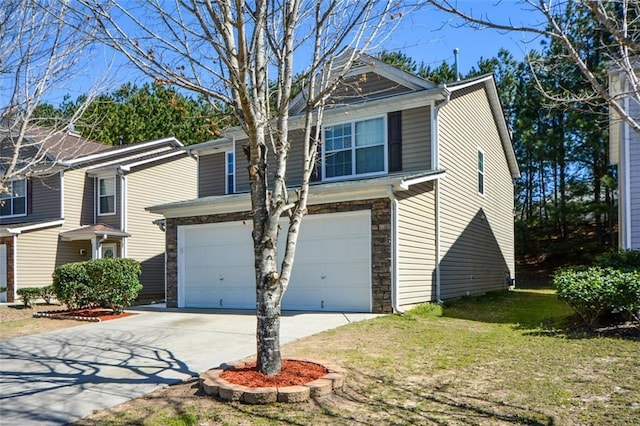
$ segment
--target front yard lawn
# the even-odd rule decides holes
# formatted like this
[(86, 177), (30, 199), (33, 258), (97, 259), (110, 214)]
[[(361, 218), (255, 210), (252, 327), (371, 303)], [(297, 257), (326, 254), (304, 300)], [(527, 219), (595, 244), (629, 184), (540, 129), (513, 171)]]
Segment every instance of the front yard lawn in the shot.
[(57, 310), (64, 309), (64, 306), (52, 304), (34, 304), (33, 308), (27, 308), (22, 305), (14, 305), (10, 306), (4, 305), (0, 306), (0, 341), (11, 338), (24, 336), (36, 333), (40, 333), (57, 330), (63, 328), (81, 325), (79, 322), (72, 320), (53, 320), (45, 318), (34, 318), (33, 314), (37, 312)]
[(264, 406), (224, 403), (209, 397), (200, 396), (196, 380), (165, 388), (150, 395), (95, 414), (76, 423), (80, 425), (118, 425), (122, 424), (171, 425), (265, 425), (269, 424), (322, 425), (347, 424), (376, 425), (444, 424), (607, 425), (640, 425), (640, 338), (637, 331), (610, 331), (607, 336), (573, 329), (572, 311), (549, 290), (518, 290), (491, 294), (477, 298), (464, 298), (444, 306), (424, 305), (401, 316), (392, 315), (352, 324), (284, 346), (284, 356), (304, 356), (335, 361), (349, 371), (345, 392), (308, 403)]

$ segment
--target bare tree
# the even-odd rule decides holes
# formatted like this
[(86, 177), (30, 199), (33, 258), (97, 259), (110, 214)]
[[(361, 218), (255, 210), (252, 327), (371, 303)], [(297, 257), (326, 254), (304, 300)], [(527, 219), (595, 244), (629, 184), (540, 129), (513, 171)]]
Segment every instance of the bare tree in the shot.
[[(539, 84), (539, 88), (547, 98), (557, 103), (592, 102), (597, 99), (603, 99), (618, 117), (629, 125), (635, 132), (640, 133), (640, 122), (625, 109), (624, 100), (627, 99), (640, 106), (640, 81), (638, 77), (638, 54), (640, 54), (640, 32), (638, 26), (640, 15), (640, 0), (618, 0), (614, 1), (592, 0), (572, 0), (566, 1), (544, 0), (521, 0), (523, 14), (528, 22), (536, 22), (531, 25), (519, 25), (510, 20), (506, 22), (498, 22), (485, 15), (474, 14), (471, 10), (460, 8), (456, 0), (426, 0), (438, 9), (463, 20), (464, 24), (477, 29), (491, 28), (503, 31), (527, 33), (559, 42), (564, 48), (565, 53), (580, 71), (591, 90), (578, 93), (568, 91), (564, 88), (560, 91), (551, 91)], [(562, 18), (567, 6), (572, 4), (586, 7), (590, 18), (608, 33), (608, 42), (598, 46), (604, 58), (609, 61), (613, 85), (610, 89), (606, 81), (602, 81), (586, 59), (588, 53), (580, 49), (565, 26)]]
[(67, 26), (60, 18), (64, 18), (69, 11), (67, 5), (53, 0), (4, 0), (0, 6), (0, 195), (9, 191), (9, 182), (13, 179), (26, 176), (37, 166), (42, 174), (52, 163), (50, 156), (52, 152), (63, 153), (66, 157), (73, 156), (71, 149), (83, 149), (75, 142), (73, 148), (64, 146), (65, 138), (60, 137), (59, 129), (65, 129), (78, 119), (92, 98), (90, 93), (74, 115), (47, 128), (40, 126), (42, 117), (34, 114), (46, 98), (68, 87), (83, 59), (83, 50), (93, 41), (89, 24), (82, 34)]
[[(84, 0), (80, 19), (93, 18), (101, 27), (103, 41), (122, 53), (141, 70), (157, 82), (175, 85), (228, 105), (248, 137), (249, 145), (246, 151), (250, 179), (257, 308), (257, 362), (259, 371), (270, 375), (277, 374), (281, 368), (279, 329), (282, 298), (289, 284), (300, 225), (306, 212), (310, 178), (315, 165), (323, 108), (334, 90), (359, 56), (380, 35), (383, 28), (394, 26), (411, 7), (405, 3), (388, 0), (258, 0), (250, 2), (237, 0), (111, 1)], [(290, 200), (286, 181), (289, 146), (290, 109), (294, 87), (294, 75), (297, 83), (302, 82), (306, 110), (301, 120), (305, 132), (302, 182)], [(282, 216), (289, 216), (285, 251), (282, 262), (279, 266), (276, 250)], [(268, 181), (267, 164), (271, 155), (276, 168), (272, 182)], [(296, 68), (297, 62), (306, 66)]]

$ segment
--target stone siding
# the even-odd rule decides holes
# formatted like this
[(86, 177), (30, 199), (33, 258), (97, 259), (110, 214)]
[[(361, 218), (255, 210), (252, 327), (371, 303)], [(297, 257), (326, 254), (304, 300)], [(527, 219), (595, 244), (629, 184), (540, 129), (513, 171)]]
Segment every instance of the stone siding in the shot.
[(7, 237), (0, 237), (0, 244), (6, 245), (6, 268), (7, 274), (6, 278), (7, 296), (7, 302), (14, 302), (16, 301), (14, 296), (16, 291), (15, 285), (14, 274), (14, 250), (13, 245), (14, 241), (14, 237), (11, 236)]
[[(373, 297), (372, 306), (372, 311), (376, 313), (388, 313), (392, 311), (391, 294), (391, 218), (390, 201), (386, 198), (333, 203), (309, 206), (308, 214), (337, 213), (362, 210), (371, 210), (371, 225), (372, 293)], [(177, 307), (177, 287), (178, 283), (177, 258), (177, 230), (179, 226), (237, 221), (243, 220), (250, 221), (249, 212), (236, 212), (236, 213), (196, 216), (177, 218), (170, 218), (166, 220), (167, 285), (166, 301), (168, 307)]]

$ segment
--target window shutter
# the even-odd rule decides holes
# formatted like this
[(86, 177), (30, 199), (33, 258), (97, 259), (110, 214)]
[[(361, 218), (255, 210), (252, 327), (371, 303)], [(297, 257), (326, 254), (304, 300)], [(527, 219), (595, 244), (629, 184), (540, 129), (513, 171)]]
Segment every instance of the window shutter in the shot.
[(25, 179), (26, 192), (27, 214), (28, 215), (32, 214), (32, 204), (33, 206), (32, 197), (32, 187), (33, 179)]
[(387, 122), (388, 137), (388, 150), (389, 172), (402, 171), (402, 111), (389, 112), (387, 117), (388, 123)]
[[(321, 181), (322, 177), (322, 148), (321, 143), (318, 143), (317, 146), (316, 161), (313, 167), (310, 178), (310, 182), (317, 182)], [(315, 135), (316, 131), (316, 126), (313, 126), (311, 130), (311, 136)]]

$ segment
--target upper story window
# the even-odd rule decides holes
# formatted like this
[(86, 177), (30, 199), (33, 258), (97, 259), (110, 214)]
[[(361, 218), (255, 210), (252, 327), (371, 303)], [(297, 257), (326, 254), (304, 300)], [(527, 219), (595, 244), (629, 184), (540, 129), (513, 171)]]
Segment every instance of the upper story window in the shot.
[(385, 119), (381, 117), (331, 126), (324, 128), (324, 176), (327, 180), (343, 177), (378, 174), (386, 171), (386, 152), (387, 136)]
[(235, 193), (235, 153), (231, 151), (226, 153), (226, 194), (231, 194)]
[(27, 183), (26, 179), (7, 181), (7, 192), (0, 193), (0, 216), (4, 217), (17, 216), (25, 216), (27, 212)]
[(116, 213), (116, 177), (98, 178), (98, 215), (111, 215)]
[(485, 185), (484, 156), (484, 152), (479, 149), (477, 156), (477, 190), (480, 195), (484, 195), (485, 191)]

